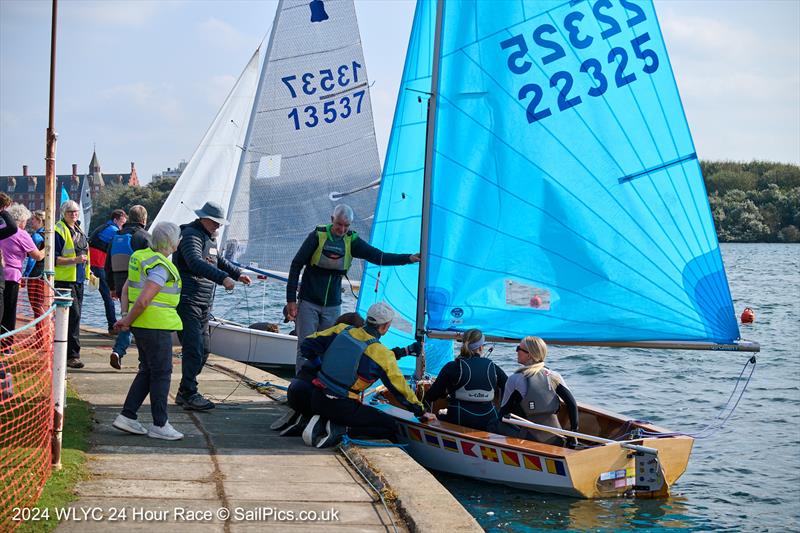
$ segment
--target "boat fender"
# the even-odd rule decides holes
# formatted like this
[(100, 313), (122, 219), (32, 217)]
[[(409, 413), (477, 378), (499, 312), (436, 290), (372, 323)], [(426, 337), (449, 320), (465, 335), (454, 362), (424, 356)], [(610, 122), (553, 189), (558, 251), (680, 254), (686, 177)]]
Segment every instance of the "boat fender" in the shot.
[(750, 308), (746, 307), (743, 311), (740, 318), (741, 319), (741, 323), (746, 324), (753, 323), (755, 319), (755, 315), (754, 311)]

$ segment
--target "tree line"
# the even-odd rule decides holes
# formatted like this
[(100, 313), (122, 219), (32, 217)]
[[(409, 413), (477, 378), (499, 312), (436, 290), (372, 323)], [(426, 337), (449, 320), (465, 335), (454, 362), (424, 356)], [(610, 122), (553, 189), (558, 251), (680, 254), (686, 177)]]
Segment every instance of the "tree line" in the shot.
[[(701, 161), (700, 163), (719, 240), (723, 242), (777, 242), (800, 243), (800, 166), (796, 165), (762, 161), (741, 162), (721, 161)], [(144, 205), (151, 221), (155, 218), (177, 179), (165, 178), (140, 187), (116, 186), (106, 187), (95, 200), (92, 229), (105, 222), (113, 209), (121, 208), (127, 209), (136, 204)]]

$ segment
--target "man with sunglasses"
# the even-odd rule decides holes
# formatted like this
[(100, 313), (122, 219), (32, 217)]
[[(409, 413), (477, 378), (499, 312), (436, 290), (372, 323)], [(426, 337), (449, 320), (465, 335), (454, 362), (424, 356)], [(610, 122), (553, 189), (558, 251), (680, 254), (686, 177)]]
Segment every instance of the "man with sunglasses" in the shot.
[(199, 393), (197, 378), (209, 355), (208, 321), (215, 283), (232, 291), (236, 280), (249, 286), (251, 279), (219, 254), (215, 239), (220, 227), (227, 223), (223, 208), (215, 202), (206, 202), (202, 208), (194, 211), (198, 217), (195, 221), (181, 226), (181, 239), (172, 259), (181, 277), (182, 285), (177, 312), (182, 321), (183, 331), (178, 333), (182, 346), (182, 378), (176, 397), (176, 403), (187, 410), (207, 411), (214, 408), (215, 404)]

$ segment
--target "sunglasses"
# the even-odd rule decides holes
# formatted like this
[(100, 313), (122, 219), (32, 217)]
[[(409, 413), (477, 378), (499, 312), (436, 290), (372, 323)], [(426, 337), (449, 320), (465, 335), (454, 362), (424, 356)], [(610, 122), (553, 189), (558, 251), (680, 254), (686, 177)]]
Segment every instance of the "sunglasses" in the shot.
[(520, 352), (520, 351), (528, 354), (530, 353), (529, 351), (519, 346), (516, 347), (516, 352)]

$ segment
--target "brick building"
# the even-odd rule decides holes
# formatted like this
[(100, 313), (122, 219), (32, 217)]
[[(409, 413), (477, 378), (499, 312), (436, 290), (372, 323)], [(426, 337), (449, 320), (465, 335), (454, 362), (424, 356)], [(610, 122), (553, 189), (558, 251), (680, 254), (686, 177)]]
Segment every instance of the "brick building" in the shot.
[[(103, 174), (95, 151), (92, 156), (88, 174), (78, 174), (78, 164), (72, 164), (72, 173), (68, 175), (56, 175), (56, 208), (60, 206), (62, 186), (72, 200), (78, 201), (83, 180), (88, 179), (91, 186), (91, 192), (93, 200), (104, 187), (113, 185), (140, 186), (135, 166), (132, 161), (129, 173), (109, 173)], [(15, 201), (23, 204), (31, 210), (44, 209), (45, 175), (29, 175), (27, 165), (22, 166), (22, 175), (16, 176), (0, 176), (0, 192), (5, 192)]]

